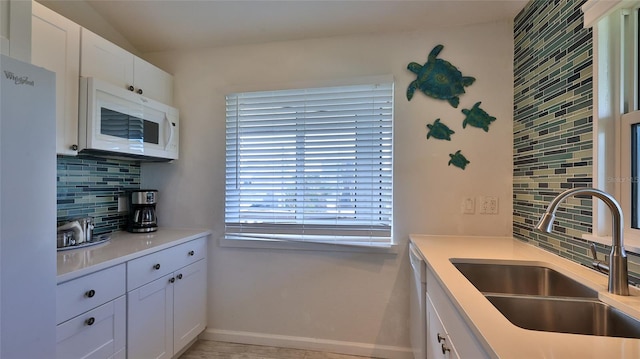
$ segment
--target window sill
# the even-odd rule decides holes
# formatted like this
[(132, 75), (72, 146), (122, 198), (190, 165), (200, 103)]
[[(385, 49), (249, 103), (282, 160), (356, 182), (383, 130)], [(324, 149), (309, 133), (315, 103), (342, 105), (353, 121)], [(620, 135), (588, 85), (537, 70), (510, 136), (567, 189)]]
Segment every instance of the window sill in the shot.
[[(625, 251), (631, 252), (636, 254), (640, 254), (640, 239), (637, 235), (625, 233), (624, 236), (624, 245)], [(610, 246), (612, 245), (612, 236), (598, 236), (591, 234), (583, 234), (582, 238), (589, 241)]]
[(240, 248), (263, 249), (294, 250), (326, 251), (341, 252), (366, 253), (389, 254), (398, 254), (398, 245), (395, 243), (388, 247), (378, 247), (356, 246), (333, 244), (288, 241), (268, 240), (237, 240), (225, 239), (224, 236), (219, 239), (219, 246), (227, 248)]

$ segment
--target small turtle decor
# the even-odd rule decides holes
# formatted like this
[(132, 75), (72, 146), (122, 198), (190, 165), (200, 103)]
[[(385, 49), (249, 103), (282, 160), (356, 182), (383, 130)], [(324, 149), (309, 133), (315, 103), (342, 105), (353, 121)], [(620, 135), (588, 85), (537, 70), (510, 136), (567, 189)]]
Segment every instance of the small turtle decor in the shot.
[(465, 93), (464, 87), (469, 86), (474, 83), (475, 78), (468, 76), (462, 76), (462, 73), (454, 66), (446, 60), (437, 59), (438, 54), (442, 51), (443, 45), (440, 44), (434, 47), (429, 54), (427, 62), (423, 65), (413, 62), (408, 64), (407, 69), (416, 74), (418, 78), (409, 84), (406, 94), (408, 100), (411, 100), (416, 89), (420, 90), (426, 95), (438, 99), (447, 100), (456, 109), (460, 101), (458, 96)]
[(446, 140), (451, 141), (451, 134), (456, 133), (444, 124), (440, 122), (440, 119), (436, 119), (433, 124), (427, 124), (426, 126), (429, 130), (426, 136), (427, 140), (431, 137), (438, 139)]
[(463, 170), (465, 169), (466, 165), (470, 163), (465, 157), (465, 156), (461, 154), (461, 150), (459, 150), (453, 154), (449, 154), (450, 158), (448, 165), (453, 165), (462, 169)]
[(463, 109), (462, 112), (466, 117), (465, 118), (462, 125), (465, 129), (467, 124), (471, 125), (471, 126), (483, 129), (486, 132), (488, 132), (490, 123), (496, 120), (496, 118), (490, 115), (479, 107), (482, 102), (478, 102), (470, 109)]

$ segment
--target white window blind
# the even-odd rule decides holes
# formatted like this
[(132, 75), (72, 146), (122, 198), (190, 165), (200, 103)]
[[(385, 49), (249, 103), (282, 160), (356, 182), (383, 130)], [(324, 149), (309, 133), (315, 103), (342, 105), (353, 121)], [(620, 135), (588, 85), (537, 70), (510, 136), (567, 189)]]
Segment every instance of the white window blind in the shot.
[(393, 83), (229, 94), (226, 98), (226, 176), (225, 239), (254, 240), (299, 241), (385, 247), (391, 245), (392, 209), (392, 169)]

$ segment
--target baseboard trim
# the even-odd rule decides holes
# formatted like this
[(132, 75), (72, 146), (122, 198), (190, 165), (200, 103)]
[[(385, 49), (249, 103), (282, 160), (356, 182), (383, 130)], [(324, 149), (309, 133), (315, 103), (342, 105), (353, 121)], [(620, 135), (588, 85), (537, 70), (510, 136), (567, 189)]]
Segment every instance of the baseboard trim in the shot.
[(413, 359), (411, 348), (407, 347), (380, 345), (356, 342), (339, 341), (313, 338), (289, 336), (250, 332), (234, 331), (215, 329), (208, 329), (200, 335), (200, 339), (247, 344), (273, 346), (298, 349), (323, 351), (342, 354), (365, 356), (378, 358), (397, 359)]

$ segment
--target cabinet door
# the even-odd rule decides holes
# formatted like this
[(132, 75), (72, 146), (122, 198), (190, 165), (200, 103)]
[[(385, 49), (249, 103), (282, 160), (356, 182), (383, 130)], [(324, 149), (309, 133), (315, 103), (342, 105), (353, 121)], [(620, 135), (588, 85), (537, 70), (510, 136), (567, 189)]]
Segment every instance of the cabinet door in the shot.
[(173, 105), (173, 76), (144, 60), (135, 56), (134, 61), (134, 81), (135, 91), (145, 96), (168, 105)]
[(178, 352), (193, 340), (206, 328), (206, 299), (207, 295), (206, 290), (207, 285), (206, 280), (206, 260), (200, 260), (175, 272), (175, 276), (176, 280), (174, 288), (174, 351)]
[(31, 59), (31, 9), (32, 1), (10, 0), (0, 0), (0, 53), (7, 56), (29, 63)]
[(59, 155), (77, 155), (78, 131), (78, 101), (80, 61), (80, 26), (38, 3), (33, 1), (32, 30), (32, 63), (56, 73), (56, 150)]
[(0, 0), (0, 53), (9, 57), (10, 53), (9, 48), (10, 43), (9, 38), (9, 27), (8, 25), (10, 21), (9, 12), (9, 0)]
[(427, 325), (428, 330), (427, 335), (426, 352), (427, 350), (427, 359), (451, 359), (458, 358), (457, 352), (453, 346), (451, 339), (447, 333), (442, 321), (439, 316), (429, 296), (427, 295), (426, 311), (428, 324)]
[(57, 340), (56, 351), (56, 357), (60, 359), (71, 359), (82, 358), (103, 359), (112, 358), (116, 353), (124, 351), (125, 345), (126, 316), (125, 303), (125, 297), (121, 296), (112, 301), (87, 312), (58, 325), (56, 329)]
[(159, 359), (173, 357), (173, 286), (171, 282), (176, 279), (170, 274), (127, 293), (127, 358), (152, 358)]
[(111, 42), (82, 27), (81, 32), (81, 59), (80, 74), (84, 77), (95, 77), (111, 83), (122, 88), (128, 88), (133, 85), (134, 55)]

